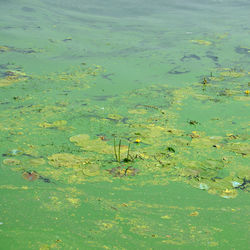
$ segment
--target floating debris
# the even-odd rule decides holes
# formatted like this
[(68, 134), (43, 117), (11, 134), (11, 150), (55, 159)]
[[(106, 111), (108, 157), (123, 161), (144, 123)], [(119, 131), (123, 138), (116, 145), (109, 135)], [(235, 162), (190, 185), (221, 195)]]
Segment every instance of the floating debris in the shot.
[(226, 189), (222, 191), (220, 195), (222, 197), (228, 199), (235, 198), (237, 195), (237, 191), (234, 189)]
[(243, 184), (236, 181), (232, 181), (232, 186), (235, 188), (237, 188), (241, 186)]
[(200, 183), (199, 185), (199, 189), (204, 190), (208, 190), (209, 188), (209, 186), (208, 185), (204, 183)]
[(23, 178), (29, 181), (34, 181), (38, 179), (39, 178), (39, 174), (37, 172), (33, 171), (31, 172), (27, 171), (23, 173), (22, 176)]
[(119, 167), (115, 167), (111, 169), (106, 170), (109, 172), (109, 173), (115, 177), (120, 177), (131, 176), (135, 176), (137, 173), (138, 175), (139, 169), (135, 168), (131, 166), (117, 166)]
[(24, 153), (23, 150), (16, 149), (12, 149), (14, 150), (11, 150), (4, 154), (1, 155), (3, 156), (19, 156), (23, 154)]
[(200, 123), (194, 120), (190, 120), (187, 122), (191, 125), (196, 125), (200, 124)]
[(191, 213), (190, 212), (189, 216), (198, 216), (199, 214), (199, 212), (197, 211), (195, 211)]

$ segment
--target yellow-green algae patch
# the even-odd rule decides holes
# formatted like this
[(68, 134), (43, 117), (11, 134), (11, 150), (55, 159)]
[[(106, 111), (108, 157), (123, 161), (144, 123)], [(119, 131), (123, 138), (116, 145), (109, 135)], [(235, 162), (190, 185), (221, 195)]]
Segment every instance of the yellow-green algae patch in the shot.
[(55, 154), (51, 156), (48, 157), (48, 163), (53, 166), (56, 167), (67, 167), (71, 168), (84, 166), (88, 161), (82, 157), (67, 153), (61, 153), (59, 154)]
[(73, 83), (73, 85), (71, 85), (66, 89), (81, 88), (90, 88), (89, 84), (91, 80), (91, 78), (95, 77), (104, 71), (102, 67), (98, 65), (92, 65), (91, 67), (85, 68), (85, 67), (81, 65), (82, 66), (77, 66), (71, 67), (68, 71), (64, 72), (54, 72), (47, 75), (33, 75), (32, 78), (35, 79), (44, 80), (48, 80), (58, 82), (64, 82), (64, 81)]
[(12, 166), (20, 165), (21, 163), (21, 161), (17, 159), (9, 158), (3, 160), (3, 164), (7, 165)]
[(204, 40), (191, 40), (191, 42), (196, 44), (209, 46), (210, 44), (211, 46), (212, 42)]
[(3, 78), (0, 78), (0, 87), (6, 87), (12, 84), (23, 81), (27, 80), (27, 76), (26, 73), (20, 71), (16, 71), (12, 70), (13, 71), (8, 71), (4, 73), (7, 75), (7, 76)]
[(82, 183), (87, 180), (85, 179), (88, 177), (101, 175), (100, 167), (99, 165), (90, 159), (84, 158), (83, 157), (67, 153), (58, 153), (60, 154), (55, 154), (48, 157), (48, 163), (54, 167), (56, 168), (53, 170), (47, 169), (49, 170), (43, 171), (44, 174), (48, 174), (53, 178), (57, 180), (61, 180), (63, 179), (68, 183)]
[(236, 77), (241, 77), (245, 76), (245, 73), (243, 72), (227, 71), (223, 72), (221, 72), (220, 75), (224, 77), (233, 77), (238, 78)]
[(60, 121), (51, 122), (53, 123), (44, 122), (39, 124), (40, 127), (45, 128), (55, 128), (60, 130), (64, 130), (67, 129), (67, 125), (66, 127), (67, 121), (65, 120), (58, 120)]
[(99, 139), (91, 140), (89, 135), (85, 134), (81, 134), (74, 136), (70, 137), (70, 141), (74, 143), (78, 146), (80, 146), (83, 150), (96, 152), (108, 154), (112, 154), (113, 152), (113, 148), (110, 146), (104, 141)]
[[(38, 131), (32, 130), (34, 135), (38, 135), (39, 126), (53, 137), (52, 141), (64, 130), (61, 135), (67, 145), (62, 147), (53, 143), (40, 147), (28, 143), (18, 156), (27, 158), (22, 161), (22, 171), (32, 171), (34, 166), (41, 177), (45, 176), (56, 182), (61, 181), (68, 183), (79, 183), (105, 181), (110, 182), (116, 177), (126, 181), (128, 186), (132, 185), (137, 182), (138, 186), (157, 185), (167, 185), (169, 180), (185, 182), (195, 187), (226, 198), (235, 198), (239, 189), (248, 190), (248, 183), (243, 179), (247, 176), (235, 168), (238, 156), (246, 158), (249, 154), (248, 143), (236, 141), (230, 142), (231, 138), (226, 135), (208, 132), (211, 121), (208, 126), (200, 120), (194, 121), (191, 113), (186, 121), (182, 118), (183, 110), (191, 97), (197, 104), (215, 100), (214, 93), (219, 93), (219, 97), (224, 101), (240, 93), (236, 83), (229, 83), (228, 89), (219, 89), (219, 83), (210, 79), (209, 86), (204, 90), (202, 84), (198, 83), (186, 88), (170, 88), (165, 85), (155, 85), (128, 93), (118, 97), (113, 97), (106, 103), (104, 108), (95, 104), (88, 105), (90, 99), (84, 100), (84, 105), (79, 106), (76, 112), (82, 112), (86, 118), (77, 118), (88, 122), (90, 129), (89, 133), (84, 133), (76, 126), (79, 134), (71, 136), (67, 142), (69, 134), (66, 118), (62, 119), (62, 115), (66, 115), (71, 107), (70, 101), (64, 100), (52, 105), (41, 103), (20, 107), (20, 119), (17, 126), (22, 129), (24, 139), (29, 137), (29, 127), (23, 114), (30, 116), (36, 113), (38, 117), (31, 121)], [(6, 122), (1, 122), (1, 130), (4, 134), (7, 130), (13, 136), (17, 135), (8, 121), (8, 114), (5, 112)], [(44, 159), (42, 151), (50, 152), (48, 158), (48, 166)], [(222, 126), (225, 121), (221, 120), (216, 121), (218, 126)], [(118, 147), (121, 156), (119, 161), (114, 154), (118, 153)], [(22, 102), (34, 100), (31, 98), (25, 98)], [(220, 69), (220, 71), (226, 72), (231, 69)], [(9, 151), (5, 155), (15, 156)], [(212, 91), (216, 83), (216, 92)], [(238, 153), (233, 156), (229, 154), (233, 152)], [(16, 137), (17, 144), (21, 139)], [(102, 133), (96, 128), (102, 128)], [(122, 143), (119, 149), (119, 139)], [(117, 153), (115, 149), (114, 144), (115, 142)], [(75, 145), (81, 148), (76, 149)], [(122, 107), (120, 111), (117, 107)]]
[[(74, 143), (78, 146), (82, 148), (84, 150), (98, 153), (105, 154), (113, 154), (114, 152), (114, 147), (107, 144), (107, 142), (103, 140), (99, 139), (90, 139), (90, 136), (86, 134), (81, 134), (74, 136), (70, 137), (70, 141)], [(125, 144), (122, 148), (121, 146), (121, 152), (123, 152), (123, 153), (127, 151), (127, 147)]]

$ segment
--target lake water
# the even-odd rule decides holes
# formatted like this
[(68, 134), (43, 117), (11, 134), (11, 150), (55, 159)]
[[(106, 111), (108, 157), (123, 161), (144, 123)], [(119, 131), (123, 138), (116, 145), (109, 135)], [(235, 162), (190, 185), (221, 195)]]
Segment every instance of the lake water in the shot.
[(249, 194), (250, 172), (249, 160), (250, 148), (249, 122), (250, 78), (250, 0), (105, 0), (70, 0), (19, 0), (0, 0), (0, 194), (0, 249), (234, 249), (249, 249)]

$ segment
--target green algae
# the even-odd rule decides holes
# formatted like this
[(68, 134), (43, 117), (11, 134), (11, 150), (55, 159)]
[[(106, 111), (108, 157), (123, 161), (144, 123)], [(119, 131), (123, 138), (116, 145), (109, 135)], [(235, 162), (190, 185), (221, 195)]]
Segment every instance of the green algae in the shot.
[[(245, 222), (249, 208), (248, 200), (249, 190), (249, 133), (248, 108), (249, 96), (245, 92), (248, 88), (249, 77), (247, 57), (248, 51), (246, 32), (238, 21), (243, 15), (230, 16), (232, 29), (227, 33), (223, 27), (207, 32), (195, 26), (193, 35), (181, 26), (180, 30), (169, 19), (167, 25), (161, 23), (161, 12), (157, 12), (157, 22), (153, 25), (155, 6), (150, 5), (147, 26), (143, 17), (134, 26), (134, 19), (125, 18), (120, 22), (103, 14), (108, 10), (104, 8), (101, 16), (88, 13), (83, 24), (78, 22), (82, 17), (79, 12), (74, 22), (60, 13), (62, 1), (54, 1), (49, 8), (43, 8), (49, 16), (55, 10), (55, 17), (42, 22), (41, 13), (37, 6), (47, 4), (35, 2), (31, 5), (25, 0), (26, 7), (11, 9), (18, 13), (19, 22), (12, 20), (13, 16), (8, 16), (8, 22), (1, 24), (3, 38), (0, 55), (4, 64), (0, 65), (1, 107), (0, 134), (3, 141), (1, 149), (1, 183), (0, 188), (2, 193), (0, 226), (2, 235), (1, 245), (29, 249), (80, 248), (111, 249), (156, 248), (185, 249), (218, 247), (223, 248), (244, 248), (248, 230)], [(119, 162), (114, 158), (113, 137), (121, 141)], [(65, 3), (69, 15), (77, 13), (70, 8), (76, 4), (83, 7), (77, 0), (72, 3)], [(234, 23), (239, 24), (241, 43), (234, 33)], [(111, 7), (120, 14), (126, 16), (118, 2)], [(12, 36), (16, 31), (26, 44), (21, 44), (22, 40), (14, 42)], [(32, 25), (21, 18), (28, 13), (33, 18)], [(129, 1), (127, 5), (133, 5), (134, 14), (140, 10)], [(209, 11), (209, 17), (216, 18), (215, 12)], [(37, 175), (32, 173), (38, 173), (35, 181), (27, 181)], [(86, 7), (94, 6), (90, 3), (85, 2)], [(148, 8), (140, 8), (141, 14)], [(194, 14), (190, 20), (196, 19)]]

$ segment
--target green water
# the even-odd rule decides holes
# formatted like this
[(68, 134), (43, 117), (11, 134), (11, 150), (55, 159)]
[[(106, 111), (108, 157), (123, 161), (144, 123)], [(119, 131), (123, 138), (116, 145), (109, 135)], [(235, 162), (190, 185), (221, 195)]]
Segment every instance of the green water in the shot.
[(39, 0), (6, 1), (0, 0), (0, 180), (0, 249), (234, 249), (249, 249), (249, 156), (250, 40), (249, 14), (250, 5), (248, 0), (197, 0), (185, 1), (163, 0), (91, 1)]

